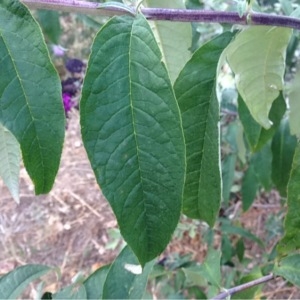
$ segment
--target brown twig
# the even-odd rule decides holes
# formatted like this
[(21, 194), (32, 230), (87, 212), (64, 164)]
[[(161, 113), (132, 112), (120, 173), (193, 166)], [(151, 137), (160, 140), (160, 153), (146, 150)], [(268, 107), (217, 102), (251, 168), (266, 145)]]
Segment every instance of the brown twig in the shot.
[(268, 282), (269, 281), (274, 279), (276, 275), (270, 274), (260, 278), (235, 287), (229, 289), (221, 293), (212, 299), (212, 300), (216, 300), (225, 299), (229, 296), (233, 296), (232, 295), (242, 291), (250, 288), (257, 285)]

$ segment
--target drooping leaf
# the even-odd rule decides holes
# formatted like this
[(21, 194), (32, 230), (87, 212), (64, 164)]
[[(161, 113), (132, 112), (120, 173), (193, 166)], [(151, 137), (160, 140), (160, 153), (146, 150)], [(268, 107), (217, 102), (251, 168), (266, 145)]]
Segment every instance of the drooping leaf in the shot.
[[(163, 59), (168, 69), (170, 78), (173, 84), (185, 64), (191, 57), (191, 53), (189, 50), (191, 44), (192, 36), (192, 29), (190, 23), (182, 22), (176, 22), (157, 21), (153, 22), (150, 22), (151, 27), (163, 54)], [(151, 7), (155, 7), (183, 9), (185, 8), (184, 2), (181, 0), (144, 0), (142, 4)]]
[(243, 125), (245, 134), (250, 147), (252, 152), (258, 151), (272, 138), (280, 124), (282, 118), (286, 110), (286, 103), (282, 93), (280, 93), (273, 103), (269, 114), (269, 118), (273, 124), (270, 129), (266, 129), (260, 126), (252, 117), (250, 112), (245, 103), (239, 95), (238, 100), (238, 106), (239, 116)]
[(38, 10), (38, 19), (44, 33), (52, 43), (56, 44), (60, 44), (59, 43), (60, 36), (62, 31), (60, 25), (59, 13), (57, 11), (43, 10)]
[(166, 69), (161, 61), (161, 53), (150, 28), (143, 16), (139, 15), (136, 19), (129, 16), (113, 18), (101, 28), (94, 42), (84, 83), (80, 109), (83, 141), (98, 182), (104, 194), (111, 205), (117, 218), (121, 233), (143, 265), (155, 257), (164, 250), (178, 222), (181, 208), (185, 169), (185, 147), (179, 110)]
[(293, 80), (289, 89), (289, 91), (288, 95), (290, 108), (289, 117), (290, 126), (291, 134), (295, 135), (300, 136), (300, 119), (299, 115), (300, 107), (300, 68), (298, 68), (298, 69)]
[(284, 227), (285, 232), (284, 236), (281, 240), (278, 245), (277, 250), (280, 255), (285, 255), (294, 251), (300, 249), (300, 219), (299, 215), (300, 195), (300, 144), (299, 141), (294, 155), (290, 177), (288, 184), (287, 193), (287, 197), (288, 210), (287, 214), (285, 218)]
[(108, 272), (110, 268), (110, 265), (105, 265), (97, 270), (88, 277), (83, 283), (85, 287), (87, 299), (102, 299), (103, 297), (103, 288)]
[(235, 169), (237, 158), (238, 147), (237, 143), (238, 123), (236, 122), (232, 122), (226, 127), (227, 131), (223, 132), (222, 140), (223, 138), (223, 143), (228, 149), (228, 154), (223, 158), (222, 163), (222, 193), (223, 201), (226, 205), (230, 199), (230, 195), (232, 187), (234, 183), (235, 175)]
[(16, 299), (31, 282), (39, 278), (51, 270), (51, 268), (47, 266), (39, 265), (26, 265), (17, 268), (0, 278), (0, 299)]
[(52, 294), (52, 299), (83, 299), (81, 300), (88, 299), (87, 294), (85, 288), (85, 286), (81, 284), (76, 283), (69, 286), (54, 294)]
[(258, 187), (258, 181), (254, 168), (253, 164), (250, 164), (250, 165), (244, 175), (242, 182), (241, 192), (242, 198), (243, 210), (245, 211), (249, 209), (255, 199), (257, 193)]
[(1, 56), (0, 63), (0, 121), (17, 139), (20, 144), (25, 166), (35, 186), (35, 194), (47, 193), (52, 187), (59, 165), (65, 130), (65, 117), (61, 97), (61, 84), (57, 73), (51, 61), (39, 27), (27, 8), (18, 0), (2, 0), (0, 4), (0, 52)]
[(231, 40), (234, 35), (231, 33), (227, 32), (214, 39), (196, 51), (184, 68), (177, 79), (174, 86), (175, 92), (181, 112), (186, 145), (187, 165), (187, 170), (184, 194), (183, 212), (188, 216), (192, 218), (199, 218), (205, 221), (212, 226), (218, 213), (221, 199), (221, 179), (219, 146), (220, 142), (219, 121), (219, 104), (217, 98), (215, 89), (216, 81), (216, 70), (221, 53)]
[(19, 174), (20, 168), (21, 154), (20, 147), (18, 142), (12, 134), (0, 123), (0, 176), (8, 188), (12, 196), (17, 203), (19, 202)]
[(290, 175), (291, 168), (294, 154), (297, 143), (296, 137), (291, 135), (290, 132), (288, 120), (284, 119), (279, 128), (273, 138), (271, 147), (273, 156), (272, 161), (272, 178), (273, 182), (280, 193), (282, 197), (286, 197), (287, 193), (287, 186)]
[(275, 266), (274, 270), (273, 271), (275, 275), (281, 276), (293, 284), (299, 287), (300, 287), (300, 254), (292, 254), (280, 260), (279, 264)]
[(227, 204), (230, 199), (230, 195), (232, 186), (234, 182), (235, 168), (237, 159), (237, 155), (234, 153), (227, 155), (222, 162), (222, 177), (223, 187), (222, 192), (223, 202)]
[(154, 261), (147, 263), (143, 269), (143, 271), (141, 267), (137, 258), (132, 251), (127, 245), (119, 255), (113, 263), (110, 268), (105, 281), (103, 289), (103, 299), (141, 299), (144, 293), (146, 286), (149, 274), (151, 271), (154, 264)]
[(272, 168), (272, 160), (271, 143), (269, 142), (259, 151), (253, 154), (251, 158), (250, 164), (252, 164), (259, 183), (263, 186), (265, 190), (270, 190), (272, 186), (271, 174)]
[(237, 88), (255, 120), (266, 129), (270, 128), (272, 124), (268, 117), (273, 102), (278, 96), (283, 87), (283, 78), (285, 67), (285, 55), (287, 46), (292, 33), (291, 29), (280, 27), (256, 26), (251, 26), (242, 31), (227, 48), (227, 59), (230, 66), (235, 74)]

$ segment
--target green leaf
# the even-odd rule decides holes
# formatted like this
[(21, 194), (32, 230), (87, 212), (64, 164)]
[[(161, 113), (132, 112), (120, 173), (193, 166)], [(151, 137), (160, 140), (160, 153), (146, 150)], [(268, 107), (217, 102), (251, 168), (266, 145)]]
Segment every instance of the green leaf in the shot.
[(88, 299), (102, 299), (103, 297), (103, 288), (108, 272), (110, 268), (110, 265), (107, 265), (100, 268), (90, 275), (83, 283), (85, 287), (87, 300)]
[(27, 8), (18, 0), (2, 0), (0, 4), (0, 52), (1, 56), (0, 65), (0, 121), (16, 138), (20, 144), (25, 166), (35, 186), (36, 194), (46, 193), (51, 190), (59, 165), (63, 143), (65, 127), (65, 117), (61, 97), (61, 84), (57, 73), (51, 61), (39, 27)]
[(219, 36), (203, 46), (195, 52), (191, 59), (186, 65), (180, 74), (174, 85), (175, 92), (182, 115), (182, 120), (186, 144), (187, 166), (187, 170), (184, 194), (183, 213), (192, 218), (199, 218), (205, 221), (212, 227), (219, 210), (221, 195), (220, 156), (219, 149), (220, 139), (219, 124), (219, 105), (216, 94), (216, 70), (221, 53), (231, 40), (234, 34), (228, 32)]
[(220, 288), (221, 284), (221, 269), (220, 265), (221, 261), (221, 252), (218, 250), (213, 249), (209, 249), (207, 253), (207, 255), (204, 261), (201, 265), (201, 269), (199, 271), (200, 274), (205, 278), (214, 286)]
[(226, 156), (222, 162), (222, 177), (223, 187), (222, 192), (223, 202), (228, 203), (230, 196), (231, 189), (234, 182), (235, 168), (236, 163), (237, 159), (237, 155), (235, 154), (230, 154)]
[(283, 120), (272, 141), (272, 147), (271, 145), (273, 157), (272, 162), (272, 178), (273, 182), (280, 193), (282, 197), (286, 197), (287, 193), (287, 186), (290, 175), (291, 168), (294, 154), (297, 143), (296, 137), (291, 135), (290, 132), (288, 120)]
[(59, 13), (55, 11), (43, 10), (38, 10), (38, 19), (41, 26), (44, 34), (49, 38), (50, 42), (54, 43), (55, 44), (59, 44), (59, 40), (61, 35), (61, 29), (60, 24)]
[(291, 134), (295, 135), (300, 136), (300, 120), (299, 116), (300, 106), (300, 68), (298, 68), (294, 78), (289, 88), (288, 96), (290, 108), (289, 117), (290, 126)]
[(223, 233), (239, 235), (240, 236), (248, 239), (254, 242), (255, 242), (262, 247), (264, 247), (263, 241), (258, 238), (258, 237), (247, 230), (241, 227), (235, 226), (231, 224), (229, 220), (223, 219), (221, 219), (221, 230)]
[(244, 175), (242, 182), (241, 192), (242, 198), (243, 210), (246, 211), (250, 208), (256, 196), (258, 188), (258, 181), (254, 168), (253, 164), (250, 164), (250, 165)]
[(266, 129), (270, 128), (272, 124), (268, 117), (273, 102), (278, 96), (283, 87), (283, 78), (285, 67), (285, 54), (288, 43), (292, 33), (292, 29), (280, 27), (256, 26), (251, 26), (242, 31), (229, 46), (227, 49), (227, 59), (230, 66), (235, 74), (237, 88), (255, 120)]
[(281, 276), (293, 284), (299, 287), (300, 287), (300, 254), (295, 254), (282, 258), (284, 259), (280, 260), (279, 265), (276, 265), (273, 271), (275, 275)]
[(272, 186), (271, 173), (272, 167), (272, 160), (271, 143), (269, 142), (259, 151), (253, 154), (251, 158), (250, 164), (253, 165), (254, 171), (257, 177), (258, 182), (267, 190), (270, 190)]
[(285, 218), (284, 227), (285, 232), (284, 236), (278, 245), (277, 250), (280, 255), (285, 255), (292, 252), (292, 251), (300, 249), (300, 219), (299, 215), (300, 197), (300, 144), (299, 141), (294, 155), (290, 177), (288, 184), (287, 193), (288, 199), (287, 197), (288, 210), (287, 214)]
[(69, 286), (54, 294), (52, 294), (52, 299), (88, 299), (87, 296), (86, 289), (85, 291), (85, 286), (81, 284), (76, 283)]
[(131, 249), (127, 245), (119, 255), (111, 266), (106, 278), (103, 289), (103, 299), (141, 299), (144, 293), (148, 279), (149, 274), (151, 271), (154, 264), (154, 261), (146, 264), (142, 272), (142, 269), (137, 258), (133, 253)]
[(143, 16), (134, 17), (126, 16), (113, 18), (101, 28), (94, 42), (84, 83), (80, 110), (83, 141), (98, 182), (104, 195), (110, 203), (117, 218), (121, 233), (143, 265), (161, 253), (167, 245), (178, 222), (181, 209), (185, 170), (185, 147), (179, 110), (166, 69), (161, 61), (161, 53), (149, 26)]
[(250, 146), (252, 152), (259, 151), (268, 141), (268, 140), (272, 138), (280, 124), (281, 120), (285, 113), (286, 109), (286, 103), (282, 93), (282, 91), (272, 104), (272, 106), (269, 114), (269, 118), (273, 124), (270, 129), (267, 130), (259, 125), (253, 118), (250, 113), (250, 112), (245, 103), (239, 95), (238, 100), (238, 106), (239, 116), (243, 125), (245, 134), (248, 142)]
[(21, 154), (20, 147), (18, 142), (12, 134), (0, 123), (0, 176), (8, 188), (12, 196), (17, 203), (19, 203), (19, 174), (20, 168)]
[(0, 299), (16, 299), (30, 283), (39, 278), (51, 270), (51, 268), (47, 266), (39, 265), (26, 265), (17, 268), (2, 277), (0, 281)]
[[(190, 23), (182, 22), (176, 22), (156, 21), (154, 22), (150, 22), (151, 27), (158, 43), (161, 49), (163, 55), (163, 59), (168, 69), (170, 78), (173, 83), (176, 79), (184, 66), (191, 56), (189, 49), (192, 39), (192, 28)], [(183, 0), (144, 0), (142, 4), (151, 7), (157, 7), (177, 9), (185, 9), (185, 6)]]

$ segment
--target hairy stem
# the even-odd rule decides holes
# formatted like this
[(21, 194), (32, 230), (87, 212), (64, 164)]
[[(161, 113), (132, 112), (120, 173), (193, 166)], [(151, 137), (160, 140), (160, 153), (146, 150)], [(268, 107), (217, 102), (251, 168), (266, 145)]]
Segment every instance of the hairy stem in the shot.
[[(300, 30), (300, 19), (290, 17), (251, 12), (249, 15), (245, 15), (240, 18), (237, 12), (210, 11), (198, 10), (170, 9), (157, 8), (141, 8), (141, 11), (148, 20), (164, 20), (168, 21), (191, 22), (222, 23), (248, 25), (249, 23), (253, 25), (264, 25), (288, 27)], [(20, 0), (30, 8), (33, 9), (43, 9), (56, 10), (81, 13), (86, 14), (111, 16), (115, 15), (126, 14), (126, 12), (119, 8), (113, 7), (97, 9), (98, 3), (86, 1), (72, 0)]]
[(229, 289), (221, 293), (212, 299), (212, 300), (216, 300), (225, 299), (229, 296), (231, 296), (236, 293), (250, 288), (257, 285), (268, 282), (269, 281), (274, 279), (276, 275), (270, 274), (260, 278), (246, 283)]

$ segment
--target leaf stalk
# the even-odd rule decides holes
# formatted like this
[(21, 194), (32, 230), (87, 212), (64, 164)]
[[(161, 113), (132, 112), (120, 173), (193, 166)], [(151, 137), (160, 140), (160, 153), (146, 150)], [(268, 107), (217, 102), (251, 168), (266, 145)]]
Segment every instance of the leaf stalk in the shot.
[[(245, 25), (249, 25), (249, 15), (246, 14), (240, 17), (237, 12), (211, 11), (179, 9), (153, 8), (140, 8), (141, 13), (149, 20), (162, 20), (167, 21), (190, 22), (217, 23), (224, 23)], [(19, 0), (27, 5), (30, 9), (41, 9), (56, 10), (94, 15), (110, 16), (124, 14), (130, 14), (119, 8), (115, 7), (109, 7), (101, 9), (98, 9), (98, 3), (94, 2), (75, 0)], [(287, 27), (300, 30), (300, 19), (286, 16), (273, 15), (262, 13), (251, 12), (250, 19), (251, 17), (251, 25), (262, 25)]]
[(272, 274), (267, 275), (255, 280), (237, 286), (229, 289), (219, 294), (211, 300), (217, 300), (226, 299), (227, 297), (231, 297), (232, 295), (255, 286), (260, 284), (265, 283), (269, 281), (274, 279), (276, 277), (275, 275), (271, 273)]

